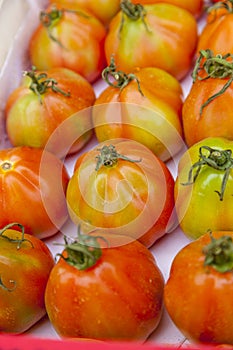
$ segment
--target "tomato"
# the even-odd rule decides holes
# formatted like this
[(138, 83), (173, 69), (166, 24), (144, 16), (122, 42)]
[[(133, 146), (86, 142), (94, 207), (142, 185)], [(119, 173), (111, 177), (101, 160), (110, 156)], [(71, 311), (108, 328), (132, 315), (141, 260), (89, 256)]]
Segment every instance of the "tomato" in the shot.
[(108, 65), (113, 54), (115, 59), (117, 68), (127, 73), (131, 73), (136, 67), (157, 67), (163, 69), (174, 76), (179, 80), (183, 79), (191, 68), (193, 56), (195, 52), (197, 41), (197, 24), (194, 16), (187, 11), (171, 4), (163, 3), (149, 4), (143, 6), (139, 4), (133, 4), (128, 0), (121, 1), (121, 10), (113, 18), (110, 24), (105, 43), (105, 53)]
[(233, 142), (223, 138), (208, 138), (201, 141), (192, 146), (183, 154), (178, 165), (178, 172), (175, 184), (175, 205), (181, 228), (186, 235), (193, 240), (197, 238), (209, 229), (213, 230), (233, 230), (232, 204), (233, 182), (233, 170), (232, 172), (233, 160), (232, 156), (233, 148)]
[[(44, 148), (61, 156), (80, 150), (89, 140), (92, 135), (92, 130), (91, 113), (87, 111), (84, 113), (77, 113), (91, 106), (95, 100), (95, 93), (93, 88), (87, 80), (73, 71), (63, 68), (54, 68), (46, 71), (37, 71), (33, 70), (26, 72), (19, 87), (13, 90), (7, 100), (5, 108), (7, 134), (13, 146), (26, 146)], [(58, 128), (66, 120), (67, 127), (62, 128), (62, 133), (53, 136), (53, 143), (48, 141)], [(66, 143), (71, 140), (70, 145), (75, 141), (74, 145), (67, 151)]]
[(42, 239), (51, 236), (57, 232), (66, 221), (68, 217), (65, 194), (69, 178), (68, 174), (64, 165), (56, 156), (51, 153), (36, 148), (22, 147), (24, 146), (0, 150), (0, 228), (12, 222), (19, 222), (24, 226), (27, 233)]
[(72, 241), (65, 238), (65, 247), (57, 263), (52, 270), (47, 285), (45, 295), (45, 301), (47, 313), (54, 328), (61, 337), (93, 339), (101, 340), (136, 341), (145, 341), (148, 337), (159, 325), (163, 309), (163, 296), (164, 278), (152, 254), (147, 248), (137, 241), (128, 242), (127, 236), (124, 245), (114, 246), (114, 242), (108, 246), (105, 241), (112, 238), (103, 234), (104, 241), (101, 245), (102, 232), (98, 232), (98, 237), (81, 235)]
[(62, 5), (55, 6), (51, 5), (45, 10), (40, 13), (40, 23), (31, 36), (29, 46), (29, 55), (32, 65), (36, 66), (38, 70), (45, 70), (56, 67), (64, 67), (72, 70), (80, 74), (90, 82), (94, 82), (99, 76), (105, 64), (104, 43), (106, 32), (104, 25), (95, 17), (91, 15), (83, 9), (80, 11), (74, 11), (69, 9), (63, 9)]
[(121, 234), (131, 236), (133, 240), (137, 239), (148, 247), (152, 245), (157, 240), (172, 230), (176, 223), (176, 219), (173, 213), (174, 205), (173, 191), (174, 189), (174, 180), (167, 166), (148, 149), (143, 145), (132, 140), (116, 139), (110, 142), (106, 141), (98, 145), (89, 151), (83, 156), (81, 161), (77, 160), (79, 165), (75, 166), (75, 170), (69, 181), (66, 194), (69, 214), (72, 221), (77, 225), (81, 224), (83, 232), (88, 233), (94, 229), (100, 229), (114, 234), (120, 230)]
[(54, 0), (56, 1), (50, 0), (51, 5), (52, 4), (57, 4), (61, 5), (65, 8), (79, 9), (83, 9), (82, 8), (91, 13), (100, 20), (103, 24), (108, 25), (113, 16), (120, 10), (120, 0)]
[[(103, 72), (103, 76), (109, 85), (97, 98), (92, 109), (92, 114), (93, 124), (98, 141), (102, 142), (109, 139), (120, 138), (127, 138), (140, 142), (146, 146), (157, 156), (164, 161), (169, 159), (180, 151), (184, 144), (182, 132), (181, 117), (181, 112), (183, 101), (183, 93), (180, 83), (171, 75), (165, 71), (154, 67), (148, 67), (142, 68), (128, 74), (117, 70), (113, 58), (111, 63)], [(111, 79), (115, 80), (114, 84)]]
[(201, 237), (195, 241), (191, 242), (179, 251), (172, 262), (169, 279), (166, 283), (164, 291), (164, 300), (166, 308), (172, 320), (185, 336), (189, 340), (199, 343), (212, 344), (233, 344), (233, 326), (232, 322), (233, 312), (233, 243), (233, 231), (218, 232), (206, 233)]
[(168, 3), (182, 8), (187, 10), (188, 11), (193, 15), (196, 17), (198, 17), (202, 14), (204, 7), (204, 1), (202, 0), (195, 0), (191, 1), (183, 0), (140, 0), (140, 2), (137, 0), (132, 0), (132, 3), (136, 4), (139, 3), (142, 5), (149, 4), (161, 3), (162, 2)]
[(231, 38), (233, 34), (233, 4), (232, 0), (228, 0), (224, 1), (219, 1), (215, 4), (207, 8), (207, 18), (206, 23), (203, 28), (199, 36), (197, 48), (198, 51), (208, 49), (210, 49), (215, 55), (218, 54), (224, 55), (228, 53), (233, 51), (233, 46)]
[[(50, 272), (54, 265), (54, 260), (52, 255), (46, 244), (37, 238), (24, 232), (24, 229), (21, 224), (13, 223), (0, 230), (0, 328), (2, 333), (21, 333), (27, 330), (44, 316), (46, 313), (44, 298), (45, 290)], [(16, 224), (21, 231), (15, 230)]]
[(233, 125), (231, 105), (233, 101), (233, 87), (232, 83), (233, 61), (233, 55), (219, 56), (214, 54), (208, 50), (203, 50), (200, 53), (193, 71), (193, 83), (189, 92), (183, 104), (182, 117), (184, 136), (185, 141), (188, 146), (190, 146), (203, 139), (209, 137), (214, 137), (218, 136), (233, 139)]

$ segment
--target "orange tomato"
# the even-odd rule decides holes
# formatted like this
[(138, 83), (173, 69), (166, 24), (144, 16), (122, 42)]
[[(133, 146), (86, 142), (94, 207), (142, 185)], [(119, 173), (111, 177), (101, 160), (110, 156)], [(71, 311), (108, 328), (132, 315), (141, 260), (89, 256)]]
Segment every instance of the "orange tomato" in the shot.
[[(181, 86), (177, 80), (171, 75), (165, 71), (154, 67), (145, 67), (137, 70), (127, 75), (116, 70), (111, 72), (108, 78), (117, 77), (116, 83), (107, 87), (97, 98), (93, 106), (92, 113), (92, 119), (95, 133), (99, 142), (119, 138), (131, 139), (140, 142), (150, 149), (154, 154), (164, 161), (166, 161), (171, 158), (181, 150), (184, 145), (181, 121), (181, 113), (183, 102), (183, 94)], [(118, 81), (120, 82), (117, 86)]]
[(121, 6), (121, 10), (111, 21), (105, 42), (105, 52), (108, 65), (113, 54), (118, 69), (130, 74), (136, 67), (157, 67), (163, 69), (174, 76), (179, 80), (183, 79), (191, 68), (193, 56), (195, 52), (197, 41), (197, 24), (193, 15), (187, 11), (179, 7), (170, 4), (164, 3), (149, 4), (145, 6), (132, 4), (129, 0), (125, 0)]
[(230, 52), (233, 52), (233, 45), (232, 41), (233, 29), (233, 5), (232, 1), (224, 1), (218, 2), (208, 8), (207, 16), (207, 20), (205, 25), (200, 34), (197, 47), (197, 51), (209, 49), (215, 54), (220, 54), (224, 55)]
[(233, 314), (233, 242), (233, 231), (217, 231), (203, 234), (200, 238), (188, 244), (177, 253), (172, 263), (169, 277), (166, 283), (164, 293), (164, 300), (166, 308), (172, 320), (177, 327), (190, 341), (207, 345), (228, 344), (233, 344), (233, 326), (232, 322)]
[(40, 15), (41, 22), (33, 33), (30, 40), (29, 47), (29, 54), (31, 63), (39, 70), (45, 70), (57, 67), (62, 67), (70, 69), (78, 73), (92, 83), (98, 78), (105, 64), (104, 43), (106, 32), (104, 25), (96, 18), (83, 10), (77, 12), (68, 9), (64, 9), (60, 4), (55, 7), (51, 5), (44, 11)]

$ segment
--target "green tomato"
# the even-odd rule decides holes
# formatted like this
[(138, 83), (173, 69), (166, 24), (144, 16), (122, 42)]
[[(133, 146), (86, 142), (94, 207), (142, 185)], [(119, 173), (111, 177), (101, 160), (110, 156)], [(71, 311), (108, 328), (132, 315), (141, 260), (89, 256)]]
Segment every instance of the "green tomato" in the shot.
[(212, 137), (203, 140), (193, 145), (184, 153), (179, 162), (177, 176), (174, 189), (175, 195), (175, 205), (180, 225), (185, 235), (192, 239), (196, 239), (205, 233), (209, 230), (233, 231), (233, 217), (232, 213), (233, 207), (233, 154), (233, 142), (224, 138)]

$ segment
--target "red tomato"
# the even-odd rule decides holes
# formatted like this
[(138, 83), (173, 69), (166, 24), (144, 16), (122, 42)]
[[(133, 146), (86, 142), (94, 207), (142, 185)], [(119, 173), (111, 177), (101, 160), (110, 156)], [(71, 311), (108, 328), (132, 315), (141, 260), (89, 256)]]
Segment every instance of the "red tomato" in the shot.
[(233, 51), (233, 44), (231, 39), (233, 34), (233, 5), (232, 1), (226, 0), (228, 1), (219, 1), (215, 4), (207, 8), (207, 18), (206, 23), (200, 34), (197, 47), (197, 51), (209, 49), (215, 54), (220, 54), (224, 55), (228, 53)]
[(15, 223), (0, 230), (0, 326), (1, 332), (18, 334), (27, 330), (43, 317), (46, 313), (44, 299), (45, 290), (49, 275), (51, 270), (54, 265), (54, 260), (51, 253), (46, 245), (42, 241), (35, 237), (24, 232), (23, 228), (19, 223), (18, 225), (22, 232), (12, 228)]
[(190, 340), (198, 343), (213, 344), (233, 344), (233, 326), (232, 322), (233, 314), (233, 244), (233, 232), (229, 231), (219, 231), (202, 235), (199, 239), (190, 243), (178, 252), (172, 263), (169, 278), (165, 286), (164, 297), (165, 306), (172, 320), (184, 335)]
[(233, 139), (233, 127), (232, 110), (231, 106), (233, 102), (233, 92), (232, 77), (233, 69), (231, 68), (233, 61), (233, 56), (231, 55), (227, 57), (215, 55), (208, 50), (203, 50), (197, 60), (197, 64), (193, 72), (193, 83), (183, 105), (182, 115), (184, 138), (189, 147), (194, 144), (208, 137), (223, 137), (229, 139)]
[(15, 147), (13, 148), (0, 150), (0, 224), (0, 228), (12, 222), (19, 222), (25, 227), (25, 231), (42, 239), (55, 234), (66, 221), (68, 217), (65, 195), (65, 193), (69, 178), (68, 174), (62, 162), (55, 156), (51, 153), (34, 148), (24, 147)]
[[(72, 153), (77, 151), (83, 147), (89, 140), (92, 135), (92, 131), (91, 112), (86, 108), (91, 107), (95, 100), (95, 96), (94, 89), (86, 79), (73, 71), (63, 68), (55, 68), (45, 71), (36, 71), (32, 70), (27, 72), (18, 88), (14, 89), (8, 98), (5, 109), (6, 119), (6, 128), (8, 136), (13, 146), (26, 146), (44, 148), (62, 157), (68, 153)], [(52, 134), (53, 136), (51, 143), (48, 142)], [(72, 149), (67, 148), (67, 142)], [(85, 112), (77, 113), (84, 110), (85, 108)], [(54, 133), (56, 130), (61, 132)]]
[(153, 4), (161, 2), (168, 3), (182, 8), (185, 9), (191, 13), (196, 17), (198, 17), (202, 14), (204, 7), (204, 0), (188, 0), (190, 1), (184, 0), (139, 0), (141, 1), (135, 0), (130, 0), (133, 1), (131, 2), (135, 4), (139, 3), (143, 5), (148, 4)]
[[(97, 97), (92, 110), (92, 116), (95, 133), (99, 142), (116, 138), (125, 138), (132, 139), (141, 143), (148, 147), (154, 154), (165, 162), (179, 152), (184, 145), (182, 136), (181, 113), (183, 102), (183, 94), (181, 86), (177, 80), (171, 75), (165, 71), (154, 67), (148, 67), (142, 68), (128, 74), (117, 70), (113, 60), (110, 65), (102, 72), (107, 82), (111, 81), (108, 87)], [(114, 77), (115, 83), (111, 82)]]
[(44, 11), (40, 15), (41, 22), (32, 35), (29, 46), (29, 52), (31, 63), (39, 70), (45, 70), (56, 67), (64, 67), (72, 70), (80, 74), (90, 82), (94, 82), (99, 76), (105, 64), (104, 43), (106, 32), (104, 25), (96, 18), (84, 10), (76, 12), (68, 9), (63, 9), (62, 4), (55, 7), (51, 5)]
[[(147, 248), (137, 241), (129, 242), (126, 236), (123, 246), (107, 247), (105, 241), (101, 250), (97, 237), (81, 235), (71, 243), (66, 240), (62, 256), (52, 270), (46, 288), (45, 297), (46, 309), (50, 320), (57, 333), (62, 337), (104, 340), (133, 341), (145, 341), (148, 337), (159, 325), (163, 309), (163, 296), (164, 278), (152, 254)], [(104, 239), (113, 239), (104, 235)], [(100, 231), (97, 236), (103, 236)], [(110, 246), (114, 245), (111, 241)]]
[(147, 148), (141, 144), (131, 140), (116, 139), (101, 143), (85, 154), (75, 167), (75, 171), (68, 184), (66, 195), (68, 206), (68, 211), (73, 222), (77, 225), (81, 224), (83, 231), (88, 233), (94, 229), (99, 228), (103, 231), (111, 232), (113, 235), (120, 232), (131, 236), (133, 240), (137, 239), (145, 245), (149, 247), (157, 240), (173, 229), (175, 224), (175, 218), (173, 213), (174, 205), (174, 180), (166, 165)]
[(81, 10), (82, 8), (91, 13), (96, 17), (103, 23), (106, 25), (108, 25), (113, 16), (120, 10), (120, 0), (54, 0), (56, 1), (50, 0), (51, 5), (52, 4), (58, 4), (63, 6), (63, 8), (70, 8), (78, 10)]
[(193, 15), (187, 11), (174, 5), (163, 3), (149, 4), (143, 6), (139, 4), (135, 5), (128, 0), (123, 0), (121, 4), (121, 10), (111, 21), (105, 42), (105, 52), (108, 65), (113, 54), (118, 68), (126, 73), (130, 73), (138, 67), (157, 67), (163, 69), (180, 80), (185, 77), (191, 67), (193, 56), (195, 52), (197, 41), (197, 24)]

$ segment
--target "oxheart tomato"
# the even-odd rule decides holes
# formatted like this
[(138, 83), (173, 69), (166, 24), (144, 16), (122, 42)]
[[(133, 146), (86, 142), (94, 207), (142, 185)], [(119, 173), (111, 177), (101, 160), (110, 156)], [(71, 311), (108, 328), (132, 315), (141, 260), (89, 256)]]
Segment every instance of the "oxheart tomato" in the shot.
[(91, 13), (96, 17), (104, 24), (107, 26), (112, 18), (120, 9), (120, 0), (50, 0), (51, 5), (52, 4), (58, 4), (63, 6), (63, 8), (70, 8), (76, 10), (81, 10), (82, 8)]
[(44, 11), (40, 12), (40, 23), (31, 36), (29, 46), (29, 55), (32, 65), (36, 66), (38, 70), (45, 70), (56, 67), (64, 67), (72, 70), (78, 73), (92, 83), (98, 78), (105, 64), (104, 43), (106, 32), (105, 26), (95, 17), (83, 9), (75, 11), (75, 10), (63, 8), (62, 5), (57, 4), (56, 6), (51, 5)]
[(136, 0), (132, 0), (132, 3), (136, 4), (139, 3), (142, 5), (149, 4), (153, 4), (161, 2), (168, 3), (182, 8), (187, 10), (193, 15), (198, 18), (203, 12), (204, 8), (204, 1), (202, 0), (188, 0), (190, 1), (184, 0), (139, 0), (141, 1)]
[(203, 28), (199, 36), (197, 48), (197, 51), (209, 49), (216, 55), (219, 54), (224, 55), (228, 53), (233, 51), (233, 46), (231, 38), (233, 33), (233, 0), (226, 0), (224, 1), (219, 1), (212, 5), (207, 8), (207, 18), (206, 23)]
[(77, 165), (74, 172), (69, 181), (66, 194), (69, 216), (76, 225), (81, 225), (84, 232), (88, 233), (94, 229), (110, 232), (114, 235), (120, 231), (123, 235), (128, 234), (132, 240), (137, 239), (148, 247), (168, 232), (172, 231), (176, 222), (174, 211), (174, 199), (173, 195), (174, 187), (174, 180), (167, 166), (145, 146), (132, 140), (122, 139), (116, 139), (99, 144), (82, 156), (81, 161), (77, 160)]
[[(164, 278), (151, 252), (138, 241), (129, 241), (125, 235), (124, 244), (115, 246), (113, 237), (100, 232), (95, 235), (86, 236), (82, 234), (74, 240), (68, 240), (65, 236), (65, 247), (60, 258), (50, 273), (45, 293), (45, 301), (47, 313), (54, 328), (61, 337), (93, 339), (108, 341), (145, 341), (148, 337), (159, 325), (163, 309), (163, 298)], [(120, 239), (123, 244), (122, 235)]]
[(201, 51), (197, 60), (192, 74), (193, 78), (193, 83), (189, 92), (183, 104), (182, 113), (182, 121), (185, 141), (188, 146), (195, 144), (195, 143), (208, 137), (224, 137), (229, 139), (233, 139), (233, 125), (232, 110), (231, 106), (233, 101), (233, 55), (229, 54), (223, 56), (219, 55), (214, 55), (212, 51), (208, 50)]
[(12, 222), (19, 222), (24, 226), (27, 233), (42, 239), (54, 235), (68, 219), (68, 215), (66, 203), (65, 194), (69, 178), (68, 173), (62, 161), (51, 153), (37, 148), (21, 147), (14, 147), (12, 148), (0, 150), (0, 228)]
[(191, 68), (193, 56), (195, 52), (198, 38), (197, 33), (197, 23), (193, 15), (188, 11), (173, 5), (165, 3), (160, 3), (144, 5), (138, 4), (133, 4), (128, 0), (122, 0), (121, 5), (121, 10), (115, 15), (110, 23), (109, 29), (105, 41), (105, 53), (108, 65), (113, 54), (118, 69), (128, 73), (132, 72), (138, 67), (157, 67), (163, 69), (175, 77), (179, 80), (183, 79)]
[(92, 109), (92, 117), (95, 133), (99, 142), (116, 138), (127, 138), (140, 142), (146, 146), (157, 156), (164, 161), (166, 161), (178, 153), (184, 145), (181, 121), (181, 113), (183, 102), (183, 92), (179, 81), (171, 75), (165, 71), (155, 67), (147, 67), (136, 70), (128, 74), (118, 70), (112, 57), (111, 64), (103, 70), (102, 74), (104, 79), (109, 85), (101, 93), (97, 98)]
[(175, 184), (175, 204), (180, 226), (183, 231), (189, 238), (193, 239), (197, 238), (209, 229), (214, 231), (219, 230), (233, 230), (232, 204), (233, 184), (233, 159), (232, 155), (233, 149), (233, 142), (223, 138), (207, 138), (190, 147), (183, 155), (180, 160), (178, 166), (178, 172)]
[[(54, 260), (52, 255), (46, 244), (38, 238), (24, 232), (24, 229), (21, 224), (14, 223), (5, 227), (0, 230), (0, 327), (1, 333), (12, 333), (17, 334), (22, 333), (27, 330), (42, 318), (46, 313), (44, 298), (45, 290), (50, 272), (54, 265)], [(21, 232), (14, 229), (17, 225)]]
[[(24, 73), (20, 86), (13, 90), (7, 100), (5, 108), (7, 134), (13, 146), (25, 146), (45, 148), (61, 157), (79, 150), (89, 141), (92, 134), (92, 129), (91, 114), (87, 109), (95, 102), (95, 93), (93, 88), (87, 80), (80, 75), (69, 69), (59, 67), (43, 71), (38, 71), (33, 69)], [(71, 149), (67, 149), (66, 144), (70, 142)], [(53, 134), (53, 142), (48, 142)], [(78, 112), (86, 110), (82, 114)], [(65, 123), (65, 127), (59, 128)], [(56, 133), (57, 129), (61, 131)]]
[(164, 300), (166, 308), (171, 318), (175, 324), (188, 339), (196, 343), (208, 345), (227, 344), (233, 344), (233, 326), (232, 322), (233, 312), (233, 231), (219, 231), (218, 232), (206, 233), (198, 239), (188, 244), (178, 252), (173, 261), (171, 266), (169, 279), (166, 283), (164, 291)]

